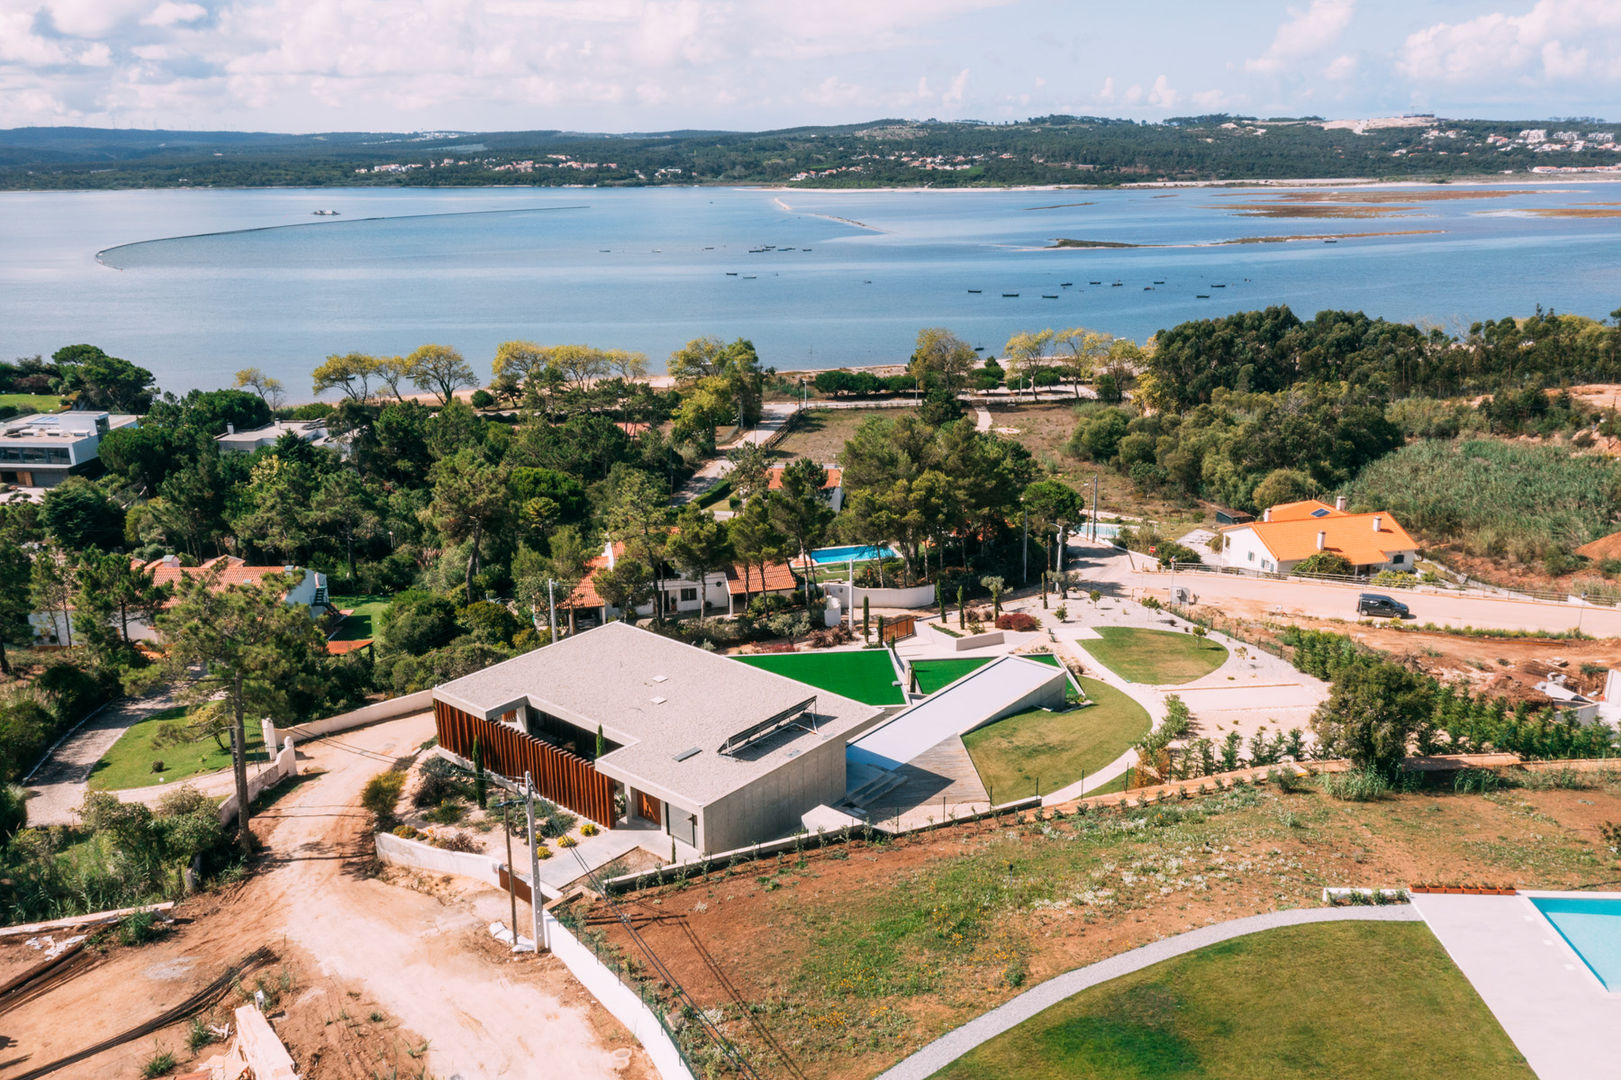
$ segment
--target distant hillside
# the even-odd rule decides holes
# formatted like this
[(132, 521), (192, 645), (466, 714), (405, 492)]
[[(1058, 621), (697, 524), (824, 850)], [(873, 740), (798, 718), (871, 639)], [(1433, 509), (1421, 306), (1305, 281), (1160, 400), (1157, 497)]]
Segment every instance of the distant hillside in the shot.
[(1324, 178), (1457, 178), (1552, 168), (1621, 167), (1621, 126), (1593, 121), (1475, 121), (1414, 117), (1331, 123), (1314, 117), (1263, 120), (1215, 114), (1149, 123), (1094, 117), (1048, 116), (1011, 124), (886, 120), (857, 125), (758, 132), (680, 131), (613, 135), (556, 131), (280, 134), (43, 128), (0, 130), (0, 189), (51, 189), (198, 186), (398, 186), (763, 183), (826, 187), (963, 186)]

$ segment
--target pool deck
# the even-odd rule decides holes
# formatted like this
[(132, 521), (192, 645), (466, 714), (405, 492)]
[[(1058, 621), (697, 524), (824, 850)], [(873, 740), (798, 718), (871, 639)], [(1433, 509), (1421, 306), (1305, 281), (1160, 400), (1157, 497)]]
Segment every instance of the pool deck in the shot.
[(1608, 993), (1525, 895), (1491, 896), (1416, 894), (1411, 901), (1460, 970), (1466, 976), (1541, 1080), (1593, 1080), (1621, 1077), (1621, 1064), (1615, 1053), (1616, 1032), (1621, 1031), (1621, 995)]

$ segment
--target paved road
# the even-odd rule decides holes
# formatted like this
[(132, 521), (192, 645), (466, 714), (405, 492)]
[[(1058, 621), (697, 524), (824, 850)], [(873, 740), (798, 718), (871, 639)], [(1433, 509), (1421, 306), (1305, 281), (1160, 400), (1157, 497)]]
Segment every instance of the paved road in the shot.
[(924, 1080), (971, 1050), (1083, 990), (1174, 957), (1227, 940), (1270, 929), (1329, 921), (1418, 921), (1421, 917), (1409, 904), (1384, 907), (1357, 907), (1287, 910), (1240, 919), (1188, 931), (1057, 976), (935, 1040), (879, 1076), (876, 1080)]
[(34, 826), (75, 823), (74, 813), (82, 804), (89, 777), (94, 766), (130, 726), (154, 713), (174, 706), (176, 702), (168, 690), (148, 697), (112, 703), (90, 719), (55, 748), (26, 783), (28, 823)]
[[(1356, 620), (1356, 596), (1366, 588), (1353, 584), (1264, 579), (1204, 572), (1171, 572), (1158, 570), (1148, 557), (1071, 537), (1065, 564), (1108, 592), (1135, 596), (1148, 589), (1162, 595), (1173, 585), (1188, 587), (1202, 605), (1238, 601), (1257, 605), (1266, 612), (1326, 619)], [(1432, 622), (1440, 626), (1485, 628), (1514, 631), (1564, 632), (1577, 629), (1596, 637), (1621, 636), (1621, 609), (1567, 603), (1520, 600), (1487, 595), (1402, 591), (1399, 597), (1412, 608), (1411, 626)]]
[[(800, 409), (799, 402), (771, 402), (762, 405), (762, 415), (758, 425), (745, 432), (732, 442), (720, 448), (723, 452), (749, 445), (760, 445), (776, 435)], [(708, 461), (672, 495), (672, 500), (678, 504), (687, 502), (707, 491), (732, 471), (733, 463), (724, 455)]]

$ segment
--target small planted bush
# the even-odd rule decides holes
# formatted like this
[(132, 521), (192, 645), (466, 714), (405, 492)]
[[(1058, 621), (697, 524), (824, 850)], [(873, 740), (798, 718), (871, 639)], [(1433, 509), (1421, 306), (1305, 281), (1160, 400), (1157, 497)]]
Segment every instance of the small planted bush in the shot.
[(395, 808), (404, 786), (406, 774), (399, 770), (390, 770), (375, 776), (365, 784), (361, 797), (362, 808), (372, 815), (379, 830), (383, 830), (393, 822), (395, 817)]
[(588, 837), (597, 835), (600, 831), (597, 825), (593, 823), (587, 822), (580, 829), (581, 834)]
[(995, 624), (997, 629), (1018, 632), (1029, 632), (1039, 629), (1040, 623), (1034, 616), (1021, 612), (1006, 612), (996, 618)]
[(573, 848), (579, 843), (571, 836), (566, 835), (558, 839), (558, 846), (562, 848)]
[(1346, 801), (1374, 801), (1384, 796), (1391, 787), (1384, 777), (1375, 770), (1363, 768), (1339, 773), (1328, 773), (1323, 775), (1323, 789), (1330, 797)]

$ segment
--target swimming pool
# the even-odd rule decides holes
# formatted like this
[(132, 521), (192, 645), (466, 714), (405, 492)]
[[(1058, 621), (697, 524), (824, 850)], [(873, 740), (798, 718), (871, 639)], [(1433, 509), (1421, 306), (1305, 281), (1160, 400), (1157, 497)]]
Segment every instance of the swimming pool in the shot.
[(848, 545), (813, 550), (810, 554), (811, 561), (819, 565), (869, 561), (879, 558), (889, 559), (899, 557), (895, 550), (887, 546), (879, 547), (855, 545)]
[[(1100, 523), (1095, 526), (1097, 539), (1115, 539), (1118, 535), (1120, 526), (1116, 524), (1108, 524)], [(1072, 534), (1083, 537), (1090, 537), (1094, 527), (1088, 522), (1084, 522), (1071, 529)]]
[(1621, 993), (1621, 898), (1533, 896), (1529, 899), (1607, 990)]

